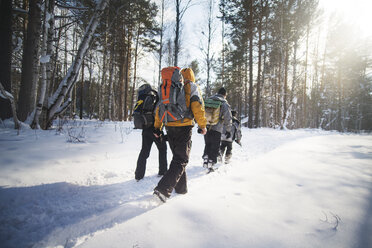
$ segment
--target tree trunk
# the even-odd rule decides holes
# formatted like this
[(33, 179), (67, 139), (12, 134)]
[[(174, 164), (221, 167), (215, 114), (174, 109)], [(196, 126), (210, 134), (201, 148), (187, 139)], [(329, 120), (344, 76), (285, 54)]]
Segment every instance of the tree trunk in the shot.
[[(298, 41), (297, 38), (294, 42), (294, 46), (293, 65), (293, 73), (292, 86), (290, 94), (290, 103), (288, 107), (286, 112), (284, 114), (282, 129), (287, 129), (288, 121), (290, 117), (292, 110), (293, 106), (297, 103), (297, 99), (294, 98), (295, 94), (295, 88), (297, 84), (297, 55)], [(296, 119), (294, 118), (293, 118), (294, 120)]]
[(257, 69), (257, 90), (256, 103), (255, 126), (256, 128), (260, 126), (260, 112), (261, 94), (261, 66), (262, 60), (261, 62), (262, 56), (262, 25), (263, 13), (262, 8), (263, 10), (262, 1), (261, 4), (261, 13), (258, 26), (258, 62)]
[(225, 66), (225, 48), (224, 44), (225, 30), (224, 23), (225, 25), (225, 0), (221, 0), (222, 10), (222, 25), (221, 29), (222, 41), (222, 59), (221, 57), (222, 62), (221, 79), (221, 83), (223, 86), (224, 82)]
[(128, 31), (127, 50), (126, 58), (125, 71), (125, 75), (124, 102), (124, 120), (127, 121), (128, 119), (128, 95), (129, 97), (128, 91), (130, 80), (131, 65), (132, 53), (132, 47), (131, 49), (132, 43), (132, 29), (131, 27)]
[(22, 63), (21, 88), (20, 86), (18, 101), (18, 111), (20, 121), (25, 121), (31, 114), (34, 110), (36, 105), (37, 89), (37, 85), (39, 74), (39, 44), (41, 29), (41, 0), (30, 1), (29, 8), (29, 19), (28, 23), (26, 40), (25, 42)]
[(208, 20), (208, 28), (207, 47), (206, 61), (207, 69), (206, 89), (206, 95), (209, 96), (211, 95), (210, 82), (210, 71), (212, 67), (211, 47), (212, 37), (212, 31), (213, 11), (213, 1), (211, 0), (209, 1)]
[[(249, 104), (248, 87), (248, 61), (246, 52), (244, 56), (243, 54), (244, 60), (244, 88), (245, 102), (244, 100), (245, 108), (245, 117), (247, 117), (249, 118)], [(249, 119), (248, 120), (246, 123), (246, 127), (250, 126), (249, 125)]]
[(253, 37), (253, 29), (254, 25), (253, 18), (253, 0), (249, 0), (249, 10), (250, 8), (249, 15), (249, 101), (248, 122), (248, 127), (251, 128), (253, 127)]
[(176, 0), (176, 25), (175, 32), (174, 49), (174, 66), (178, 66), (179, 47), (180, 27), (181, 18), (180, 7), (180, 0)]
[[(0, 82), (4, 87), (5, 91), (11, 92), (11, 69), (12, 47), (12, 1), (8, 0), (2, 0), (0, 3)], [(12, 115), (12, 110), (11, 105), (9, 101), (2, 98), (0, 98), (0, 119), (4, 120), (10, 118)]]
[(44, 16), (43, 33), (41, 49), (41, 75), (40, 84), (39, 99), (37, 104), (35, 113), (34, 118), (31, 125), (32, 128), (40, 129), (39, 118), (41, 114), (47, 89), (47, 64), (50, 64), (50, 53), (48, 56), (47, 49), (48, 38), (49, 28), (49, 19), (51, 15), (50, 16), (49, 9), (49, 0), (48, 0), (44, 2)]
[(80, 92), (80, 113), (79, 115), (80, 119), (83, 119), (83, 109), (84, 105), (83, 107), (84, 93), (84, 72), (85, 68), (84, 59), (82, 59), (81, 73), (81, 77)]
[(305, 65), (305, 75), (303, 87), (303, 122), (302, 127), (305, 128), (307, 127), (307, 71), (308, 59), (309, 41), (309, 37), (310, 27), (309, 23), (307, 27), (306, 42), (306, 46)]
[(137, 79), (137, 66), (138, 54), (138, 50), (140, 31), (140, 26), (139, 24), (138, 28), (136, 40), (136, 42), (134, 54), (134, 71), (132, 89), (131, 94), (130, 111), (130, 120), (132, 119), (133, 107), (135, 99), (134, 99)]
[(110, 45), (112, 46), (111, 51), (111, 56), (110, 67), (108, 87), (108, 116), (109, 120), (113, 120), (113, 113), (112, 109), (113, 105), (113, 78), (114, 70), (115, 52), (115, 42), (114, 42)]
[(164, 0), (162, 0), (161, 15), (161, 24), (160, 39), (159, 56), (158, 76), (158, 85), (160, 85), (161, 81), (161, 74), (162, 64), (163, 48), (163, 44), (164, 22), (164, 13), (165, 7)]
[(289, 46), (288, 41), (286, 41), (285, 49), (285, 53), (284, 72), (284, 76), (283, 95), (283, 101), (282, 105), (283, 105), (282, 119), (281, 123), (281, 127), (283, 127), (284, 122), (286, 118), (287, 110), (287, 102), (288, 88), (287, 90), (288, 84), (288, 72), (289, 50)]

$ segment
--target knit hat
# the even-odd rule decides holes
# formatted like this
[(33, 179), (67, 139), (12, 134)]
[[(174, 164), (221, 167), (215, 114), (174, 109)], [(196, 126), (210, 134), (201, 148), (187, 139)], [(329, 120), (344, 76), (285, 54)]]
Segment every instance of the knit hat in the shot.
[(218, 90), (218, 94), (225, 96), (226, 96), (226, 89), (223, 87)]

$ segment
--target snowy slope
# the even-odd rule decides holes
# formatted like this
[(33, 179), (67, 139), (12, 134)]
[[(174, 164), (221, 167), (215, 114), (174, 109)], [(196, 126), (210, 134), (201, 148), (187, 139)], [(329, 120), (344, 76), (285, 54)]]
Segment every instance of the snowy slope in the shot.
[[(141, 131), (131, 129), (131, 123), (124, 123), (89, 121), (78, 121), (64, 125), (64, 131), (39, 131), (23, 129), (20, 134), (10, 128), (0, 127), (0, 247), (223, 247), (372, 247), (370, 235), (372, 229), (372, 136), (310, 130), (283, 131), (268, 129), (243, 129), (243, 147), (234, 144), (231, 163), (220, 167), (216, 172), (207, 175), (201, 165), (201, 157), (204, 145), (203, 136), (194, 132), (190, 162), (187, 168), (189, 193), (185, 195), (174, 194), (166, 204), (159, 205), (152, 197), (152, 191), (159, 180), (157, 176), (157, 150), (154, 146), (148, 162), (145, 180), (134, 181), (134, 171), (141, 143)], [(72, 136), (79, 136), (82, 143), (69, 142)], [(170, 163), (171, 155), (170, 150), (168, 156)]]

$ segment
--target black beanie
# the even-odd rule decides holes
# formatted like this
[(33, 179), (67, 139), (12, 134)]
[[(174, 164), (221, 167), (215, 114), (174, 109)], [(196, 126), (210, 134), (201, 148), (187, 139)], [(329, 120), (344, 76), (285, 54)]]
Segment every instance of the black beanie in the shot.
[(218, 90), (218, 94), (225, 96), (226, 96), (226, 89), (223, 87)]

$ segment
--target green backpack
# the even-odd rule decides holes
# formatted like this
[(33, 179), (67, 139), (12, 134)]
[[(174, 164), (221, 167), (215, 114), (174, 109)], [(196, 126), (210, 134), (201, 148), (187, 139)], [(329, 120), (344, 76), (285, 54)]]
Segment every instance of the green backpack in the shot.
[(204, 101), (205, 111), (205, 116), (207, 120), (207, 125), (215, 125), (219, 122), (220, 118), (220, 108), (222, 104), (222, 102), (218, 100), (215, 100), (211, 98), (209, 98)]

